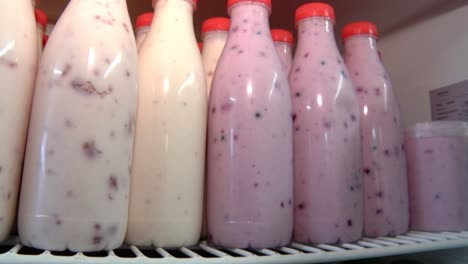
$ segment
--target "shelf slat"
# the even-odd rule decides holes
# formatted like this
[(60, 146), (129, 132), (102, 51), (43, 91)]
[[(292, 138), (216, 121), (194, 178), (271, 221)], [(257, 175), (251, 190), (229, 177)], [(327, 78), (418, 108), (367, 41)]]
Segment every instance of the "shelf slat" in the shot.
[[(355, 243), (346, 243), (339, 245), (307, 245), (299, 243), (293, 243), (283, 248), (246, 250), (242, 249), (218, 249), (203, 241), (196, 247), (174, 249), (168, 250), (162, 248), (142, 249), (132, 245), (114, 251), (104, 252), (91, 256), (81, 253), (73, 254), (58, 254), (54, 252), (35, 250), (24, 248), (18, 243), (10, 243), (18, 239), (9, 240), (10, 248), (4, 253), (0, 255), (0, 263), (36, 264), (115, 264), (134, 264), (138, 263), (147, 264), (160, 264), (164, 263), (175, 264), (211, 264), (215, 263), (232, 264), (236, 263), (245, 264), (314, 263), (332, 262), (409, 254), (464, 247), (468, 247), (468, 232), (444, 232), (436, 233), (412, 231), (407, 234), (393, 237), (365, 238)], [(153, 251), (157, 257), (144, 255), (149, 251)]]

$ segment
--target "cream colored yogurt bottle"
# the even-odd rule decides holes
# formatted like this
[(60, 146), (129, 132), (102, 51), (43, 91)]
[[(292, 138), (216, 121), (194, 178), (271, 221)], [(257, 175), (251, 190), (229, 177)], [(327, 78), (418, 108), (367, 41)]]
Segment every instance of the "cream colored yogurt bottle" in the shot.
[(153, 19), (153, 14), (154, 13), (150, 12), (149, 13), (145, 13), (138, 16), (136, 20), (136, 37), (137, 49), (141, 49), (140, 48), (150, 29), (151, 24)]
[(227, 40), (229, 33), (230, 20), (228, 18), (220, 17), (215, 17), (206, 20), (202, 25), (202, 35), (203, 43), (202, 56), (205, 72), (207, 82), (208, 96), (209, 96), (211, 85), (214, 73), (218, 62)]
[(165, 0), (155, 2), (155, 10), (153, 24), (139, 52), (139, 103), (136, 130), (136, 142), (134, 152), (134, 164), (131, 189), (129, 223), (126, 240), (129, 243), (141, 246), (172, 247), (189, 246), (198, 243), (202, 226), (203, 198), (207, 112), (206, 82), (200, 53), (198, 49), (193, 26), (193, 13), (196, 6), (196, 0)]

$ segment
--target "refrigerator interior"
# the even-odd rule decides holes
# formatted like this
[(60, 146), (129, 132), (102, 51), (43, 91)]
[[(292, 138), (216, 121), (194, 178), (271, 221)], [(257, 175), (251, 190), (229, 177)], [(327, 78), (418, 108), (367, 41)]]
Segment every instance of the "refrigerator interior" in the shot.
[[(410, 1), (400, 0), (332, 0), (327, 2), (336, 9), (337, 22), (335, 30), (338, 38), (342, 25), (358, 20), (367, 20), (375, 22), (379, 28), (380, 34), (379, 44), (383, 61), (391, 77), (399, 99), (406, 125), (410, 125), (431, 120), (429, 91), (468, 79), (468, 0), (414, 0)], [(365, 239), (354, 244), (308, 246), (295, 244), (279, 249), (266, 249), (251, 251), (237, 249), (225, 250), (217, 250), (203, 243), (198, 248), (164, 249), (143, 249), (130, 246), (114, 251), (89, 254), (59, 253), (24, 248), (14, 240), (8, 242), (0, 256), (0, 263), (191, 263), (320, 263), (352, 260), (357, 263), (367, 263), (356, 259), (377, 258), (368, 263), (464, 263), (468, 260), (468, 249), (454, 249), (468, 246), (468, 232), (434, 234), (413, 232), (404, 236), (393, 238)], [(299, 0), (273, 0), (273, 13), (271, 19), (271, 27), (288, 29), (294, 32), (294, 11), (300, 5), (309, 1)], [(199, 40), (201, 22), (210, 17), (217, 16), (226, 16), (226, 0), (200, 0), (195, 16), (195, 31)], [(68, 0), (41, 0), (38, 7), (47, 13), (52, 24), (58, 19)], [(127, 1), (132, 22), (138, 14), (151, 11), (151, 0)]]

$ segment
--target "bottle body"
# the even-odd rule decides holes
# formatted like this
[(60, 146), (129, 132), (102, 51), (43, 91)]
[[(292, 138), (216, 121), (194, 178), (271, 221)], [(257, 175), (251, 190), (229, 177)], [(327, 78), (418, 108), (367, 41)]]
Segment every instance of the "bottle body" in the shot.
[(197, 47), (193, 29), (193, 2), (184, 0), (156, 1), (154, 23), (139, 52), (140, 86), (133, 173), (129, 223), (126, 239), (128, 243), (145, 246), (172, 247), (188, 246), (196, 244), (199, 240), (202, 224), (204, 174), (205, 164), (207, 95), (201, 57)]
[(365, 225), (364, 230), (366, 236), (373, 237), (404, 234), (409, 228), (408, 188), (404, 145), (403, 124), (396, 96), (386, 72), (379, 58), (375, 39), (369, 36), (357, 36), (349, 37), (345, 42), (346, 62), (353, 80), (360, 105), (363, 160), (363, 173)]
[(220, 57), (222, 53), (228, 37), (228, 32), (224, 31), (215, 31), (213, 32), (205, 33), (203, 37), (203, 46), (202, 55), (205, 73), (205, 75), (207, 82), (207, 94), (209, 97), (211, 86), (212, 80)]
[(411, 229), (421, 231), (436, 232), (453, 231), (460, 232), (468, 228), (468, 193), (464, 190), (468, 182), (468, 167), (463, 164), (468, 164), (468, 135), (464, 136), (441, 136), (419, 138), (415, 137), (407, 137), (405, 144), (408, 157), (408, 171), (411, 219)]
[[(0, 47), (3, 52), (0, 56), (0, 82), (1, 86), (0, 95), (0, 143), (2, 147), (0, 151), (0, 219), (0, 240), (6, 240), (12, 228), (16, 213), (17, 201), (25, 145), (27, 137), (27, 131), (34, 85), (37, 67), (37, 49), (35, 44), (36, 26), (31, 2), (27, 0), (19, 0), (17, 1), (0, 1), (0, 9), (9, 11), (3, 14), (0, 20)], [(17, 20), (19, 15), (21, 19)]]
[(226, 247), (249, 248), (277, 247), (288, 243), (291, 239), (293, 219), (292, 136), (291, 104), (288, 83), (269, 33), (268, 18), (269, 13), (267, 7), (262, 4), (250, 2), (237, 4), (231, 8), (231, 25), (230, 34), (216, 71), (213, 81), (209, 105), (208, 148), (208, 203), (207, 207), (208, 221), (208, 238), (217, 245)]
[(122, 245), (127, 223), (131, 159), (134, 136), (134, 127), (137, 98), (136, 73), (136, 49), (125, 0), (112, 0), (105, 5), (89, 0), (71, 0), (57, 24), (42, 57), (37, 76), (26, 155), (19, 211), (19, 235), (23, 245), (50, 250), (93, 251), (114, 249)]
[(337, 49), (333, 33), (333, 22), (326, 18), (313, 17), (299, 21), (299, 42), (289, 78), (293, 100), (295, 175), (295, 224), (294, 237), (296, 241), (307, 243), (344, 243), (358, 240), (362, 235), (362, 200), (360, 142), (359, 107), (347, 69)]

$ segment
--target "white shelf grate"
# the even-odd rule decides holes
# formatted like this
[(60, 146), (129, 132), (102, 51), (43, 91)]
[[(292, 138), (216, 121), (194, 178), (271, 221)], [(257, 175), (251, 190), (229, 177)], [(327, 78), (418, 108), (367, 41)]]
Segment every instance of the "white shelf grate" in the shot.
[(141, 263), (145, 264), (154, 263), (197, 263), (201, 264), (228, 263), (250, 263), (254, 264), (267, 263), (319, 263), (360, 259), (415, 253), (463, 247), (468, 247), (468, 232), (447, 232), (439, 233), (417, 232), (413, 231), (407, 234), (395, 237), (382, 237), (375, 239), (366, 238), (355, 243), (349, 243), (337, 245), (317, 245), (313, 246), (296, 243), (292, 243), (288, 246), (277, 249), (244, 250), (240, 249), (217, 249), (203, 242), (196, 247), (191, 248), (167, 249), (158, 248), (154, 249), (140, 249), (135, 246), (127, 246), (116, 250), (91, 253), (53, 252), (33, 249), (25, 247), (13, 240), (5, 245), (0, 246), (0, 263), (33, 263), (70, 264), (75, 263), (96, 264), (107, 263), (126, 264)]

